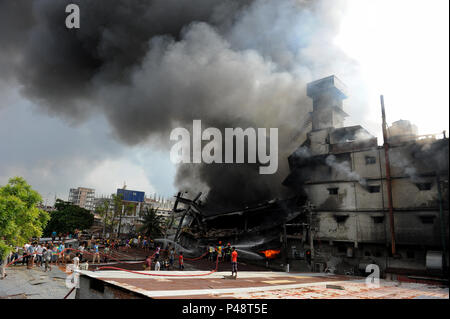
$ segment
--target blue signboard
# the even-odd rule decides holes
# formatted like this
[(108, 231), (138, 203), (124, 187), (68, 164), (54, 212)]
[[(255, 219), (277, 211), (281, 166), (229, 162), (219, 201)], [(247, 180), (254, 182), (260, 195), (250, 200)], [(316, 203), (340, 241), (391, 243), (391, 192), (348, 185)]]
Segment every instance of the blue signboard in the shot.
[(134, 202), (144, 202), (145, 192), (137, 191), (133, 190), (121, 189), (117, 189), (117, 194), (118, 196), (121, 195), (123, 200), (125, 201)]

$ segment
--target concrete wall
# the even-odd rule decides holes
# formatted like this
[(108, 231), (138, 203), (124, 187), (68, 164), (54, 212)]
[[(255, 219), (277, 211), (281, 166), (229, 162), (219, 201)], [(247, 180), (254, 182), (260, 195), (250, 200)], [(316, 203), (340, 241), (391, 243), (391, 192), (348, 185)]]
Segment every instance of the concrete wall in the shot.
[(145, 296), (138, 294), (128, 290), (113, 286), (103, 281), (83, 275), (80, 275), (79, 285), (80, 285), (76, 292), (76, 299), (143, 299)]

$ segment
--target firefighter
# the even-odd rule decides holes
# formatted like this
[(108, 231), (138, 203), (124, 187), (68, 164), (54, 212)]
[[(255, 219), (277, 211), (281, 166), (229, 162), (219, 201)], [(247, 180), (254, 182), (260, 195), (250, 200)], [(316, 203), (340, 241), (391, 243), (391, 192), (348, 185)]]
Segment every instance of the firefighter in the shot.
[(231, 251), (232, 253), (231, 245), (232, 244), (228, 243), (224, 250), (225, 254), (225, 260), (228, 262), (232, 261), (231, 260)]
[(223, 250), (222, 243), (220, 240), (219, 243), (216, 247), (217, 257), (220, 260), (222, 260), (222, 256)]
[(232, 274), (232, 278), (234, 274), (234, 279), (237, 279), (237, 260), (238, 254), (234, 246), (232, 249), (231, 256)]

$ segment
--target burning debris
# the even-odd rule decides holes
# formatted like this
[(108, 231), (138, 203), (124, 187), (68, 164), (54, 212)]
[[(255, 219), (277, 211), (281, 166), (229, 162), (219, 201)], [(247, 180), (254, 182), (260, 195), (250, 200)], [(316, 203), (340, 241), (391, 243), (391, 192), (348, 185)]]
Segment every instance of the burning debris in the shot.
[(265, 251), (260, 251), (260, 253), (264, 254), (267, 259), (271, 259), (276, 258), (277, 255), (280, 254), (281, 251), (279, 250), (263, 250)]

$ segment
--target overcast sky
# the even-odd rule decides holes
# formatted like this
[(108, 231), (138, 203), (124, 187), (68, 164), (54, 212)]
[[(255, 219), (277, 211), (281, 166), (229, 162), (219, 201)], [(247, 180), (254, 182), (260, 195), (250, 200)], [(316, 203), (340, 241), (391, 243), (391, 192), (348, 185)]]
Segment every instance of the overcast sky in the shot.
[(19, 95), (15, 85), (7, 91), (3, 82), (4, 89), (1, 94), (0, 109), (0, 132), (2, 149), (0, 159), (0, 184), (4, 185), (11, 176), (22, 176), (39, 192), (48, 204), (52, 204), (55, 196), (67, 200), (70, 187), (82, 186), (95, 188), (97, 196), (110, 195), (126, 183), (127, 188), (145, 191), (148, 196), (156, 193), (167, 198), (173, 196), (175, 192), (174, 183), (175, 167), (170, 163), (166, 154), (153, 149), (148, 145), (129, 147), (117, 142), (111, 134), (106, 121), (100, 116), (91, 117), (87, 122), (75, 125), (65, 122), (57, 117), (52, 117), (37, 111), (37, 107)]
[[(448, 64), (448, 1), (442, 0), (423, 1), (417, 0), (350, 0), (341, 22), (341, 29), (334, 42), (360, 65), (368, 92), (367, 102), (363, 105), (352, 103), (351, 97), (343, 107), (351, 116), (347, 124), (362, 124), (374, 135), (381, 137), (379, 94), (385, 94), (387, 117), (389, 123), (399, 119), (408, 119), (417, 125), (421, 134), (434, 133), (449, 129)], [(148, 194), (157, 193), (167, 197), (173, 196), (177, 190), (174, 185), (176, 169), (170, 162), (168, 152), (159, 150), (149, 144), (139, 144), (135, 146), (128, 146), (118, 141), (113, 134), (108, 123), (102, 115), (95, 113), (87, 121), (75, 124), (62, 118), (39, 111), (37, 106), (19, 94), (20, 86), (14, 82), (5, 82), (0, 75), (0, 185), (4, 185), (11, 176), (22, 176), (41, 194), (47, 203), (52, 204), (55, 197), (67, 199), (69, 188), (81, 186), (95, 188), (97, 195), (110, 195), (125, 182), (129, 189), (143, 190)]]

